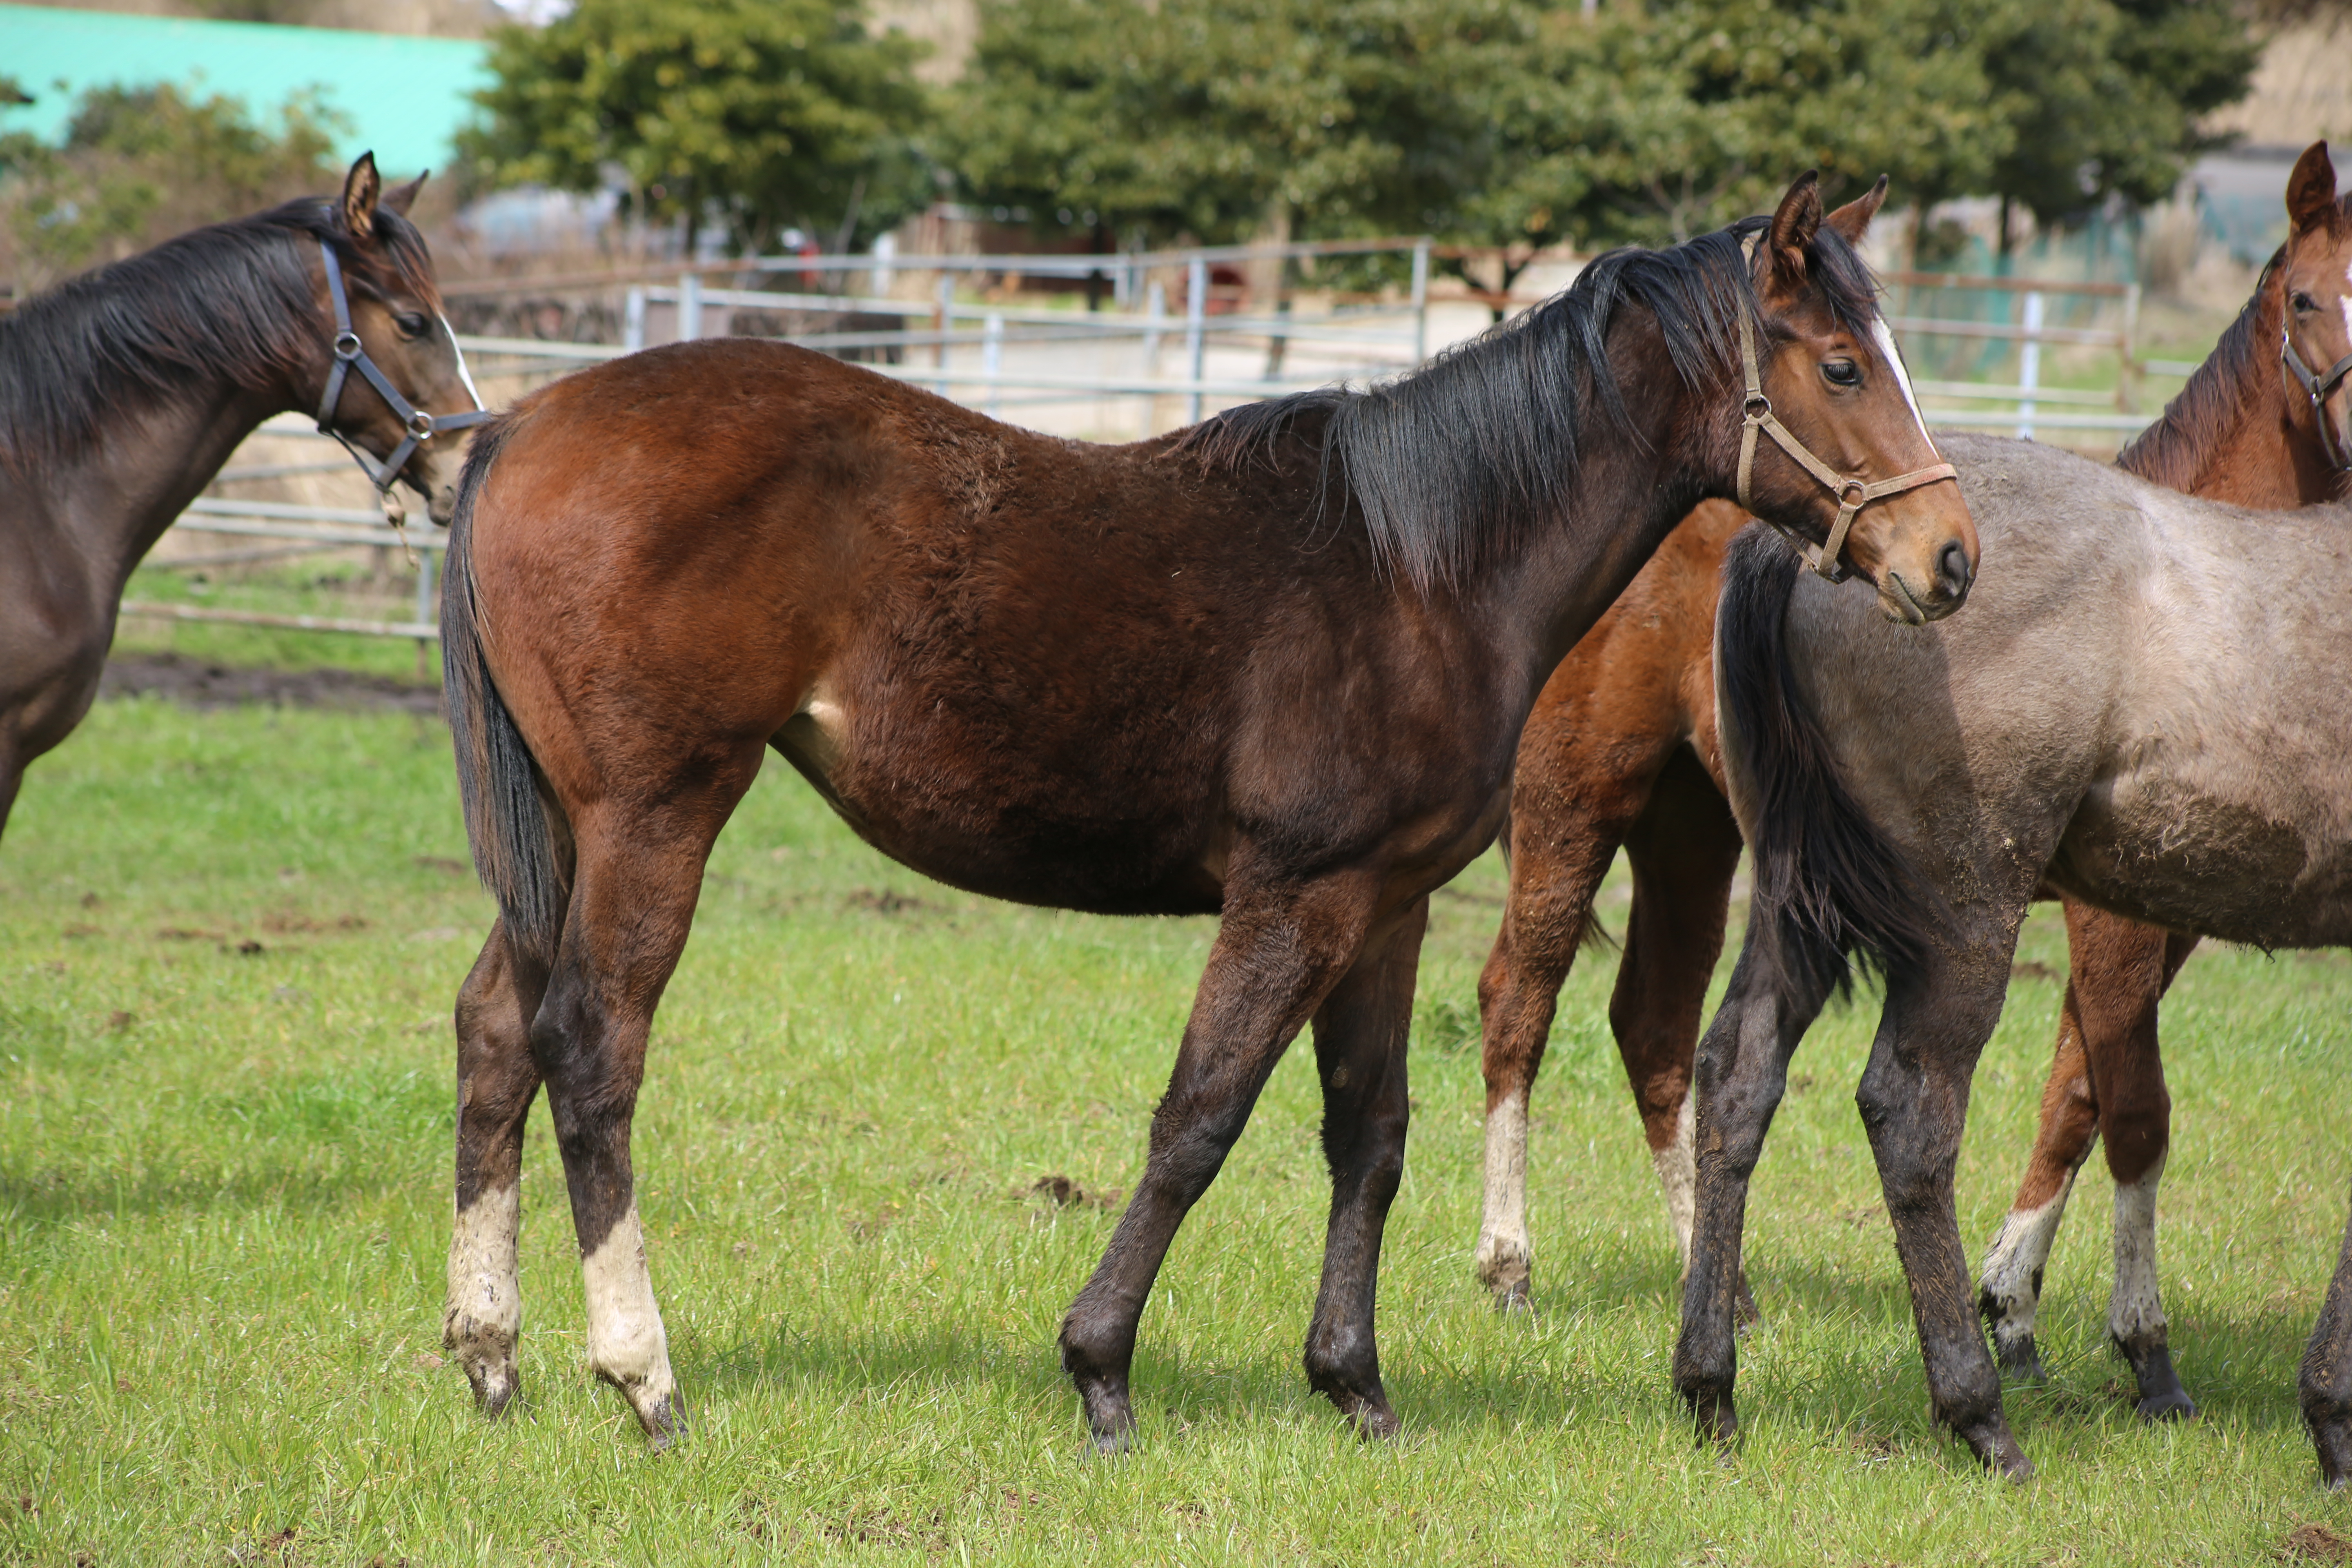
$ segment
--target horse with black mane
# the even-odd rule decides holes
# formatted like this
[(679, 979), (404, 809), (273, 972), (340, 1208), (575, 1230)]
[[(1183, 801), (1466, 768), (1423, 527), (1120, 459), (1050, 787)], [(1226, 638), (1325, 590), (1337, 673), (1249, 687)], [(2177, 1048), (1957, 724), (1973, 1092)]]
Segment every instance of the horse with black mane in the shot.
[(872, 845), (929, 876), (995, 897), (1103, 912), (1223, 915), (1139, 1184), (1059, 1340), (1097, 1446), (1121, 1447), (1135, 1430), (1128, 1384), (1139, 1316), (1181, 1221), (1213, 1180), (1282, 1050), (1312, 1022), (1333, 1187), (1322, 1282), (1304, 1353), (1309, 1380), (1369, 1436), (1397, 1431), (1374, 1347), (1374, 1287), (1383, 1222), (1400, 1179), (1408, 1112), (1405, 1042), (1428, 897), (1493, 838), (1520, 728), (1545, 677), (1697, 499), (1748, 490), (1759, 510), (1873, 581), (1886, 614), (1916, 624), (1958, 608), (1975, 570), (1975, 535), (1910, 401), (1854, 247), (1885, 187), (1825, 219), (1810, 174), (1774, 214), (1667, 250), (1601, 257), (1562, 296), (1419, 371), (1368, 392), (1329, 390), (1236, 411), (1179, 436), (1110, 448), (1013, 429), (902, 383), (784, 344), (701, 341), (636, 354), (554, 384), (517, 405), (477, 441), (464, 474), (444, 588), (444, 668), (470, 840), (501, 913), (457, 999), (459, 1105), (446, 1339), (488, 1412), (517, 1392), (519, 1172), (526, 1112), (544, 1084), (563, 1162), (586, 1290), (589, 1360), (663, 1444), (681, 1414), (635, 1207), (629, 1135), (652, 1017), (689, 931), (708, 850), (772, 746)]
[(199, 229), (37, 296), (0, 319), (0, 829), (29, 762), (60, 743), (89, 710), (131, 571), (241, 442), (272, 415), (301, 410), (347, 443), (382, 491), (404, 483), (445, 522), (455, 509), (455, 465), (448, 442), (431, 438), (486, 418), (445, 321), (425, 239), (404, 216), (424, 178), (384, 193), (371, 154), (352, 166), (340, 199), (304, 198), (241, 220)]

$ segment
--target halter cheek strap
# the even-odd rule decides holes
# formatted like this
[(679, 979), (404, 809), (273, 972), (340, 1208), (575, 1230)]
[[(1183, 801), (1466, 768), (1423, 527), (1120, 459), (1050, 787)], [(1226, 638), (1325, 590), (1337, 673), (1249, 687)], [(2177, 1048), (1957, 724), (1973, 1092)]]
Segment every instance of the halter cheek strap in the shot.
[[(1947, 479), (1957, 480), (1957, 469), (1945, 461), (1882, 480), (1866, 481), (1858, 476), (1842, 475), (1813, 454), (1774, 414), (1769, 399), (1763, 394), (1751, 314), (1744, 306), (1737, 310), (1745, 389), (1736, 493), (1741, 506), (1754, 515), (1756, 510), (1751, 496), (1751, 475), (1759, 431), (1770, 437), (1782, 450), (1839, 500), (1839, 510), (1823, 543), (1817, 546), (1792, 530), (1765, 520), (1787, 539), (1819, 574), (1831, 582), (1843, 581), (1849, 572), (1841, 559), (1848, 532), (1859, 511), (1874, 500)], [(1752, 261), (1759, 236), (1752, 233), (1743, 242), (1743, 257)], [(2352, 370), (2351, 355), (2339, 370)]]
[(2293, 343), (2291, 331), (2283, 324), (2281, 357), (2284, 369), (2309, 399), (2324, 452), (2332, 468), (2338, 472), (2352, 471), (2352, 455), (2344, 450), (2324, 405), (2352, 371), (2352, 353), (2336, 361), (2324, 374), (2315, 374)]
[[(421, 445), (438, 433), (479, 426), (494, 416), (480, 406), (469, 411), (436, 416), (412, 405), (372, 359), (353, 328), (343, 274), (332, 246), (322, 239), (320, 243), (326, 280), (335, 324), (331, 363), (317, 414), (318, 428), (343, 444), (384, 500), (388, 514), (398, 510), (391, 490)], [(332, 425), (350, 372), (355, 368), (404, 425), (404, 439), (381, 463)], [(453, 342), (452, 347), (469, 390), (472, 384)]]

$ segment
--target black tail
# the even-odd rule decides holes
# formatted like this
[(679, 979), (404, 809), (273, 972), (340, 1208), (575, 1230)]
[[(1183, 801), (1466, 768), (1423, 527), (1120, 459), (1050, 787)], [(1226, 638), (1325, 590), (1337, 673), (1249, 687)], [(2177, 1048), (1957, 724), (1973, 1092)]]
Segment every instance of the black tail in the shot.
[(1747, 818), (1754, 888), (1751, 921), (1768, 921), (1790, 972), (1828, 994), (1851, 991), (1850, 952), (1891, 984), (1918, 976), (1951, 924), (1948, 905), (1847, 792), (1822, 730), (1798, 693), (1785, 647), (1785, 617), (1800, 563), (1792, 550), (1769, 530), (1753, 522), (1735, 541), (1725, 563), (1716, 633), (1717, 678), (1727, 759), (1753, 796)]
[(509, 417), (488, 424), (474, 438), (463, 472), (445, 563), (440, 625), (444, 682), (466, 826), (478, 874), (498, 900), (507, 939), (520, 955), (551, 965), (569, 898), (529, 748), (496, 686), (486, 660), (477, 613), (470, 549), (475, 510), (482, 487), (513, 426)]

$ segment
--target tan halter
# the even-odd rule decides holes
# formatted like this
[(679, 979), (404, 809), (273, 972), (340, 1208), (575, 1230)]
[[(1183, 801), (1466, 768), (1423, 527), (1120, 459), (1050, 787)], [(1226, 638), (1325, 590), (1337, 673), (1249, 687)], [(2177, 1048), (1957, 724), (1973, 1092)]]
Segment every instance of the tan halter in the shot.
[[(1754, 516), (1750, 476), (1759, 429), (1769, 436), (1795, 461), (1840, 500), (1840, 510), (1823, 544), (1816, 546), (1793, 531), (1770, 521), (1820, 575), (1834, 583), (1847, 574), (1840, 561), (1847, 534), (1858, 512), (1872, 501), (1945, 479), (1957, 480), (1957, 470), (1946, 461), (1876, 482), (1840, 474), (1814, 455), (1775, 416), (1769, 398), (1762, 393), (1751, 313), (1743, 306), (1738, 313), (1745, 392), (1737, 492), (1740, 505)], [(1743, 257), (1751, 263), (1761, 231), (1743, 240)]]

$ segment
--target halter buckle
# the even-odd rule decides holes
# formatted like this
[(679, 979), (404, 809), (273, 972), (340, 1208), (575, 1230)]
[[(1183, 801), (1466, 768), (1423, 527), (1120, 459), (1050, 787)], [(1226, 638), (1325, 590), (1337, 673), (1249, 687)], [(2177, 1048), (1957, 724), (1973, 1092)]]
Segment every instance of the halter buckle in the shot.
[(356, 332), (348, 329), (336, 334), (332, 342), (332, 351), (338, 359), (347, 362), (355, 362), (363, 352), (363, 344)]
[(1743, 402), (1743, 417), (1745, 424), (1760, 425), (1772, 416), (1773, 409), (1769, 398), (1759, 391), (1748, 394)]
[(434, 416), (422, 409), (412, 409), (406, 419), (406, 428), (412, 438), (419, 442), (428, 439), (436, 433), (436, 425)]

